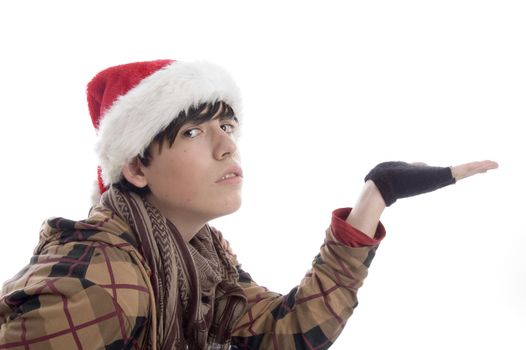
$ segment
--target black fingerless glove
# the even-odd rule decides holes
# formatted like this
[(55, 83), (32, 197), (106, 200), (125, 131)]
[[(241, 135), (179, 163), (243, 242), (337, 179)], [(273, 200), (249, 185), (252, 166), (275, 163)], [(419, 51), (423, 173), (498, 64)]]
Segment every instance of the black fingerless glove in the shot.
[(365, 181), (372, 180), (379, 190), (387, 206), (391, 205), (398, 199), (433, 191), (456, 182), (449, 167), (433, 167), (425, 165), (415, 165), (402, 162), (385, 162), (379, 164), (369, 172), (365, 178)]

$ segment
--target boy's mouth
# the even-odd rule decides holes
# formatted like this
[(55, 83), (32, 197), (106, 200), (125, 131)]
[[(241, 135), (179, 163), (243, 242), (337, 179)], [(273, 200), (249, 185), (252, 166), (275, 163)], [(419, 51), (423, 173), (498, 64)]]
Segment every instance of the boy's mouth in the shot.
[(216, 182), (218, 182), (237, 177), (243, 177), (242, 170), (240, 166), (236, 164), (227, 168), (225, 172), (223, 174)]
[(227, 174), (220, 179), (221, 180), (226, 180), (226, 179), (238, 176), (238, 175), (234, 173), (230, 173), (228, 174)]

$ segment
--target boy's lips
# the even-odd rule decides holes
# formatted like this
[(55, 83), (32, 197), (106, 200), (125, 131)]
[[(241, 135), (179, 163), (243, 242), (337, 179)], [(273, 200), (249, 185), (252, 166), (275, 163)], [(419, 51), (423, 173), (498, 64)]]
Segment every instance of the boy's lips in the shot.
[(242, 170), (240, 166), (236, 164), (229, 166), (224, 172), (222, 176), (216, 181), (216, 183), (225, 181), (233, 179), (238, 180), (235, 182), (239, 182), (242, 179), (243, 175)]

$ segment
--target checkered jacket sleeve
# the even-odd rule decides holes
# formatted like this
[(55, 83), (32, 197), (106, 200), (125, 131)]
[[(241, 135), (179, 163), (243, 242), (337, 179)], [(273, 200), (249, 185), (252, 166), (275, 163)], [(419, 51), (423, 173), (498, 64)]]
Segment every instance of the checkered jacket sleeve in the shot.
[(128, 349), (139, 348), (143, 339), (149, 304), (148, 289), (139, 266), (128, 252), (100, 242), (86, 241), (53, 245), (33, 257), (30, 263), (16, 276), (5, 284), (0, 299), (0, 349), (25, 350), (64, 349)]
[(338, 336), (357, 305), (357, 292), (367, 275), (368, 269), (378, 245), (367, 247), (351, 247), (342, 243), (336, 239), (333, 230), (329, 228), (319, 254), (315, 258), (309, 271), (298, 286), (285, 295), (272, 292), (254, 282), (248, 274), (240, 270), (240, 283), (248, 299), (248, 309), (233, 331), (233, 344), (239, 349), (328, 349)]

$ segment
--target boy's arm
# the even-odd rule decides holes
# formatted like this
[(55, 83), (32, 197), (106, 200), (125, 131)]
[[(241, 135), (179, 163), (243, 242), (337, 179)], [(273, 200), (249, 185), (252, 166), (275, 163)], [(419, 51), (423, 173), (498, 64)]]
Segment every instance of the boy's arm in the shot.
[(385, 203), (378, 189), (370, 179), (365, 184), (358, 200), (353, 210), (349, 214), (346, 220), (349, 224), (369, 237), (374, 237), (381, 215), (385, 208)]
[(364, 189), (354, 209), (347, 214), (346, 221), (348, 227), (341, 229), (345, 224), (341, 218), (333, 218), (333, 225), (328, 229), (325, 242), (319, 254), (314, 260), (311, 271), (307, 274), (300, 284), (284, 296), (269, 291), (253, 282), (248, 274), (241, 272), (239, 280), (247, 295), (249, 308), (234, 331), (233, 343), (241, 349), (327, 349), (340, 333), (357, 304), (357, 291), (363, 283), (379, 242), (385, 234), (383, 227), (379, 222), (380, 216), (387, 205), (391, 204), (397, 199), (431, 191), (452, 183), (457, 180), (496, 168), (497, 164), (491, 161), (469, 163), (450, 168), (430, 168), (424, 165), (410, 165), (406, 163), (389, 163), (387, 167), (380, 164), (366, 178)]
[[(358, 246), (352, 247), (337, 238), (335, 226), (348, 225), (345, 235), (354, 230), (349, 236), (365, 236), (360, 232), (354, 229), (339, 217), (343, 212), (347, 217), (349, 210), (339, 209), (333, 214), (333, 223), (326, 233), (326, 239), (318, 254), (313, 261), (311, 269), (305, 276), (299, 285), (295, 287), (286, 295), (272, 292), (254, 282), (247, 273), (241, 270), (239, 282), (248, 299), (248, 309), (234, 329), (232, 343), (242, 349), (324, 349), (331, 345), (340, 333), (358, 303), (356, 294), (367, 274), (368, 268), (373, 258), (379, 242), (385, 236), (385, 230), (380, 223), (375, 237), (377, 244), (370, 246)], [(341, 227), (336, 230), (342, 234)]]
[[(77, 261), (63, 256), (52, 263), (45, 262), (54, 260), (50, 257), (40, 257), (39, 261), (28, 266), (18, 278), (5, 284), (5, 293), (0, 298), (0, 349), (100, 349), (109, 348), (130, 349), (139, 342), (143, 331), (149, 306), (148, 291), (141, 281), (140, 272), (129, 270), (134, 265), (128, 255), (116, 249), (94, 250), (92, 255), (99, 257), (106, 255), (112, 258), (112, 263), (109, 267), (86, 265), (87, 261)], [(106, 280), (106, 271), (111, 271), (115, 277), (115, 281)], [(79, 244), (74, 249), (80, 250)]]

